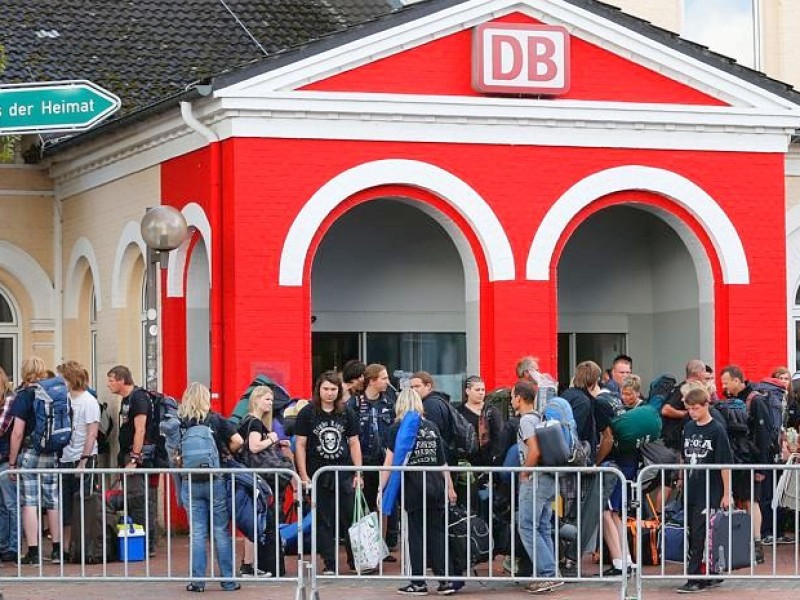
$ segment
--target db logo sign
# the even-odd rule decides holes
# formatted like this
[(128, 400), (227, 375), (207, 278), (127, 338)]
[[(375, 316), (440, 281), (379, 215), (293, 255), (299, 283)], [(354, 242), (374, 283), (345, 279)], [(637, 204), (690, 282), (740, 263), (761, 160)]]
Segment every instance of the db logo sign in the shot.
[(569, 34), (565, 28), (556, 26), (509, 24), (492, 23), (478, 26), (474, 34), (473, 85), (477, 91), (486, 93), (552, 95), (564, 94), (569, 88)]

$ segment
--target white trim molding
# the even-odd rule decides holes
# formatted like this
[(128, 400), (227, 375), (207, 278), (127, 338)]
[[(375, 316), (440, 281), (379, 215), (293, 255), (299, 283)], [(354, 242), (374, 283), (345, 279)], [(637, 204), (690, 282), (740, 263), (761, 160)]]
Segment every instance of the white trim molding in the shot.
[(285, 239), (280, 260), (279, 284), (283, 286), (302, 286), (305, 263), (314, 236), (327, 216), (342, 202), (351, 196), (363, 190), (382, 185), (406, 185), (427, 190), (444, 200), (465, 219), (478, 239), (486, 258), (490, 281), (515, 279), (515, 266), (511, 246), (503, 228), (492, 209), (480, 195), (465, 182), (442, 168), (420, 161), (397, 159), (389, 159), (364, 163), (339, 174), (325, 184), (307, 201), (294, 220)]
[[(192, 240), (192, 236), (187, 236), (186, 240), (175, 250), (169, 253), (168, 258), (167, 281), (167, 297), (184, 297), (184, 275), (189, 257), (188, 253)], [(181, 211), (185, 218), (190, 229), (197, 231), (204, 241), (208, 258), (209, 281), (212, 281), (212, 232), (210, 223), (204, 210), (198, 203), (190, 202), (183, 207)]]
[[(141, 235), (139, 222), (131, 221), (126, 224), (121, 233), (117, 244), (112, 275), (112, 285), (111, 308), (125, 308), (127, 304), (127, 295), (130, 283), (131, 271), (138, 255), (146, 262), (147, 251), (145, 243)], [(129, 251), (130, 247), (136, 249), (132, 255)]]
[(22, 284), (29, 296), (33, 309), (32, 317), (49, 330), (53, 329), (55, 325), (54, 300), (55, 292), (52, 281), (40, 264), (30, 255), (15, 245), (8, 242), (0, 240), (0, 267), (10, 274)]
[(716, 201), (700, 187), (688, 179), (676, 173), (663, 169), (634, 165), (629, 165), (605, 170), (588, 176), (571, 187), (551, 207), (538, 227), (529, 251), (526, 268), (526, 277), (530, 280), (549, 280), (551, 263), (558, 241), (572, 219), (582, 210), (598, 199), (616, 192), (632, 190), (642, 190), (668, 197), (688, 211), (701, 225), (713, 244), (721, 266), (723, 282), (727, 284), (749, 284), (749, 267), (743, 245), (734, 225)]
[(63, 310), (65, 319), (77, 318), (79, 313), (80, 293), (85, 269), (79, 269), (79, 262), (84, 258), (93, 281), (96, 306), (98, 311), (102, 310), (102, 296), (100, 284), (100, 272), (95, 252), (87, 237), (80, 237), (75, 243), (72, 248), (65, 280), (64, 301)]

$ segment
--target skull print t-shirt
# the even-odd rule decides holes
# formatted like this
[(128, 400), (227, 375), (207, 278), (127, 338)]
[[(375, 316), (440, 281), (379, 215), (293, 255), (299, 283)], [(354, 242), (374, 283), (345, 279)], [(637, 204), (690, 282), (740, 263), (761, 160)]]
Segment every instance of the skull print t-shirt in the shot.
[(306, 437), (306, 468), (308, 476), (312, 477), (319, 468), (330, 465), (352, 465), (349, 447), (349, 438), (359, 435), (358, 416), (349, 408), (336, 412), (327, 412), (315, 409), (314, 405), (308, 405), (300, 411), (296, 419), (295, 430), (296, 435)]
[[(684, 465), (726, 465), (734, 462), (725, 427), (718, 421), (713, 419), (705, 425), (699, 425), (693, 421), (687, 422), (684, 428), (682, 450)], [(706, 471), (689, 469), (685, 473), (684, 491), (688, 504), (706, 507)], [(720, 470), (710, 470), (708, 476), (708, 504), (711, 509), (719, 507), (723, 491)]]

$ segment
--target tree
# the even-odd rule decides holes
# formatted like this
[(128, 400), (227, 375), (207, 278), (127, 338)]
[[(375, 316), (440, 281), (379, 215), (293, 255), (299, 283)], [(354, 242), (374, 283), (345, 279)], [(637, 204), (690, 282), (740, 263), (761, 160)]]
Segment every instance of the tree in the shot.
[[(0, 136), (0, 163), (5, 163), (10, 162), (14, 159), (15, 151), (21, 139), (21, 136)], [(2, 73), (5, 68), (5, 54), (3, 45), (0, 43), (0, 73)]]

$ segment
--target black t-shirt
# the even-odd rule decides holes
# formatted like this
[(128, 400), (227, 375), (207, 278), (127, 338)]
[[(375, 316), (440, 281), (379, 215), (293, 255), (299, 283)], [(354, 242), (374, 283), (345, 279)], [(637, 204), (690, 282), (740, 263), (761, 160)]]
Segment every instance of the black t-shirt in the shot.
[[(733, 457), (725, 427), (722, 423), (712, 418), (710, 422), (702, 426), (691, 420), (684, 425), (683, 432), (682, 452), (684, 464), (691, 465), (727, 465), (733, 463)], [(706, 470), (685, 470), (684, 490), (688, 503), (706, 507)], [(708, 501), (711, 508), (719, 507), (723, 489), (721, 475), (719, 470), (713, 470), (708, 473), (709, 490)]]
[(270, 432), (266, 425), (259, 419), (251, 415), (247, 415), (241, 422), (238, 429), (238, 433), (243, 437), (244, 445), (249, 447), (249, 439), (250, 433), (258, 432), (262, 441)]
[(307, 437), (306, 450), (306, 473), (311, 478), (315, 472), (323, 466), (334, 465), (353, 465), (349, 448), (349, 438), (359, 435), (359, 420), (354, 411), (349, 408), (336, 412), (327, 412), (315, 409), (314, 405), (308, 405), (299, 412), (295, 425), (295, 435)]
[[(662, 417), (662, 438), (666, 446), (676, 450), (681, 450), (682, 446), (681, 442), (684, 425), (690, 421), (688, 415), (683, 418), (677, 418)], [(674, 388), (665, 402), (665, 405), (668, 405), (677, 410), (685, 411), (686, 407), (683, 401), (683, 395), (680, 388), (687, 382), (683, 381)]]
[(142, 414), (147, 415), (147, 420), (145, 426), (145, 444), (152, 443), (147, 437), (150, 426), (151, 401), (149, 396), (143, 388), (135, 387), (131, 393), (127, 396), (122, 398), (120, 407), (119, 450), (119, 462), (121, 466), (125, 463), (127, 454), (131, 451), (134, 437), (134, 417)]
[[(427, 498), (427, 508), (443, 507), (445, 502), (445, 484), (442, 470), (426, 472), (415, 472), (405, 473), (403, 482), (404, 490), (405, 509), (411, 511), (423, 509), (423, 492)], [(435, 423), (422, 417), (417, 434), (415, 445), (409, 456), (406, 465), (411, 466), (429, 467), (446, 465), (445, 443)], [(397, 436), (400, 426), (400, 422), (396, 422), (389, 430), (388, 439), (388, 448), (394, 453)]]
[(603, 391), (594, 399), (594, 411), (597, 433), (600, 434), (606, 429), (610, 427), (613, 420), (624, 412), (624, 405), (619, 397), (607, 391)]
[(579, 388), (571, 387), (562, 392), (561, 397), (568, 401), (572, 409), (574, 418), (576, 422), (576, 428), (579, 440), (588, 443), (591, 451), (591, 460), (593, 464), (597, 448), (598, 440), (594, 405), (594, 400), (588, 392)]

